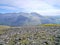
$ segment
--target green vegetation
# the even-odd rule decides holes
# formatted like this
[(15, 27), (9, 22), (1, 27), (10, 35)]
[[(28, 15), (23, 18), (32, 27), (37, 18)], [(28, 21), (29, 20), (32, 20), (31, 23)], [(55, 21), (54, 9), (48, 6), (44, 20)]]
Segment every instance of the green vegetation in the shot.
[(60, 26), (60, 24), (43, 24), (40, 26)]

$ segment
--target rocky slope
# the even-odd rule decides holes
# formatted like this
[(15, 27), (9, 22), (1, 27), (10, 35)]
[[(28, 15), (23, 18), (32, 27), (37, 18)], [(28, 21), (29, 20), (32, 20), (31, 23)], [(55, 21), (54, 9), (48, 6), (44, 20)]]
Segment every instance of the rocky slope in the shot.
[[(60, 45), (60, 26), (25, 26), (21, 27), (14, 27), (4, 28), (3, 31), (5, 33), (1, 33), (0, 36), (0, 45)], [(1, 28), (0, 30), (1, 32)]]

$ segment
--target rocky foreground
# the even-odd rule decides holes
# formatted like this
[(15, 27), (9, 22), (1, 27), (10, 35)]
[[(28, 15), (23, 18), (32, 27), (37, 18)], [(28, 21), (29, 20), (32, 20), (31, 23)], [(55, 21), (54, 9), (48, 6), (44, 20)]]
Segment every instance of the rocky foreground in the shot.
[(60, 26), (25, 26), (21, 27), (12, 27), (1, 29), (1, 26), (0, 29), (0, 45), (60, 45)]

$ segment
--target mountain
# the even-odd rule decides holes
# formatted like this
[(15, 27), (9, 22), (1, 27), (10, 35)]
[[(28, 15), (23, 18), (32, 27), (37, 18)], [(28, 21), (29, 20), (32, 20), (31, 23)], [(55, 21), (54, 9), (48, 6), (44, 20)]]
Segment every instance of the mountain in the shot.
[(60, 24), (60, 16), (49, 16), (48, 18), (52, 20), (52, 22), (55, 22), (55, 24)]
[(49, 17), (43, 16), (35, 12), (29, 13), (19, 12), (21, 13), (9, 13), (1, 14), (0, 12), (0, 25), (4, 25), (13, 26), (19, 26), (28, 25), (32, 25), (45, 24), (60, 24), (60, 18), (53, 16), (55, 17)]

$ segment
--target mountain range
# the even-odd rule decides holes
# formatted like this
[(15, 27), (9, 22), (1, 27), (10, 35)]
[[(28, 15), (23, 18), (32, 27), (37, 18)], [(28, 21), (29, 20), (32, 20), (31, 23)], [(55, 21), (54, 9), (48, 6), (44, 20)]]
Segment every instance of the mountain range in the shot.
[(60, 24), (60, 17), (58, 16), (43, 16), (35, 12), (29, 13), (19, 12), (21, 13), (6, 13), (4, 14), (0, 13), (0, 25), (4, 25), (13, 26), (18, 26), (29, 25), (33, 25), (46, 24)]

